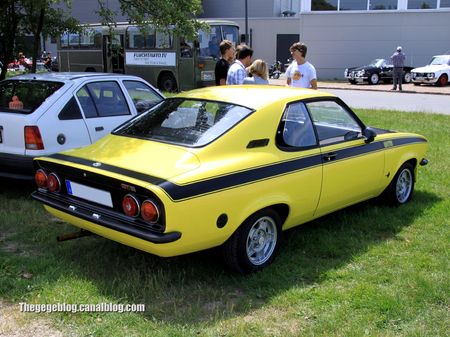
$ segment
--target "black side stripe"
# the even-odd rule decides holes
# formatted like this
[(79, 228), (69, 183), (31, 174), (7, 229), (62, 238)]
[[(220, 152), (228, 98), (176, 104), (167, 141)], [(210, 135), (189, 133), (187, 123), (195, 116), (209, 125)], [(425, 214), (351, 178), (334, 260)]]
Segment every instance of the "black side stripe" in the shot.
[[(172, 200), (177, 201), (194, 197), (255, 182), (260, 180), (267, 179), (316, 166), (322, 164), (322, 155), (319, 154), (311, 156), (272, 164), (243, 171), (236, 172), (225, 175), (213, 177), (205, 180), (198, 181), (184, 185), (179, 185), (161, 178), (107, 164), (101, 163), (101, 169), (141, 180), (157, 186), (163, 189)], [(336, 151), (339, 160), (346, 159), (368, 153), (382, 150), (385, 142), (390, 140), (384, 140), (354, 147), (345, 148)], [(57, 153), (49, 156), (48, 157), (80, 164), (90, 167), (94, 166), (95, 161)], [(425, 138), (415, 137), (403, 138), (391, 139), (394, 147), (414, 143), (426, 142)]]

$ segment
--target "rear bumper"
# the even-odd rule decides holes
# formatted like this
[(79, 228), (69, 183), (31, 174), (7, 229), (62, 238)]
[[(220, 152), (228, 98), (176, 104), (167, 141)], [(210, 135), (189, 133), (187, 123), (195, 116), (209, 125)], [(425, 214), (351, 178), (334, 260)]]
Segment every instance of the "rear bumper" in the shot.
[(162, 244), (177, 241), (181, 236), (180, 232), (161, 233), (148, 229), (140, 227), (125, 217), (120, 215), (113, 211), (109, 211), (104, 208), (96, 207), (88, 203), (68, 197), (60, 195), (48, 193), (38, 190), (32, 193), (32, 198), (44, 204), (64, 213), (109, 229), (119, 232), (156, 244)]
[(11, 178), (16, 179), (33, 180), (34, 176), (35, 169), (33, 165), (33, 157), (29, 156), (12, 154), (4, 153), (0, 153), (0, 177)]

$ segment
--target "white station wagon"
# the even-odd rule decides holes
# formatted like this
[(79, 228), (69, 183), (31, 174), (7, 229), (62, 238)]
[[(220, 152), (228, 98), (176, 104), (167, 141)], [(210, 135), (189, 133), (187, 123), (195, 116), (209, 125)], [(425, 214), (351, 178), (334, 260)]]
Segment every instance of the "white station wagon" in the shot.
[(160, 92), (141, 78), (127, 75), (95, 73), (47, 73), (43, 74), (30, 74), (13, 77), (0, 82), (0, 177), (17, 178), (34, 178), (33, 158), (91, 144), (109, 133), (112, 129), (138, 114), (147, 110), (164, 99)]
[(427, 84), (434, 84), (439, 86), (443, 86), (447, 85), (450, 78), (450, 55), (437, 55), (432, 57), (430, 64), (423, 67), (413, 69), (411, 72), (412, 77), (412, 81), (414, 85)]

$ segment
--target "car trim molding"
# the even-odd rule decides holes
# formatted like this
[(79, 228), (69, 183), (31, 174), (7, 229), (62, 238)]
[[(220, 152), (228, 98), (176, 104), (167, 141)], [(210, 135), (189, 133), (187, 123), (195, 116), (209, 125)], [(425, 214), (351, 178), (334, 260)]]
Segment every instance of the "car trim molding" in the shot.
[[(419, 137), (409, 137), (405, 138), (398, 138), (386, 139), (362, 145), (335, 150), (337, 159), (329, 162), (323, 162), (322, 153), (287, 161), (275, 163), (238, 172), (234, 172), (224, 175), (212, 177), (183, 185), (179, 185), (167, 180), (146, 174), (103, 163), (100, 169), (112, 172), (131, 177), (159, 186), (168, 196), (172, 200), (176, 202), (228, 189), (287, 174), (320, 165), (323, 163), (328, 165), (333, 163), (384, 149), (386, 140), (393, 142), (391, 148), (413, 143), (427, 142), (426, 139)], [(92, 167), (94, 161), (59, 153), (48, 156), (48, 157), (61, 160)]]

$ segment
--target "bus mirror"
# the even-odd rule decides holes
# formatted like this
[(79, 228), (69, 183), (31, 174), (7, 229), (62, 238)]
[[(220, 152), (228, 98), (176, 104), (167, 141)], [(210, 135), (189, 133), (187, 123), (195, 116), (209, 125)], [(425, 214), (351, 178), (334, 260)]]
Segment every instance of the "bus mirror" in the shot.
[(246, 35), (245, 34), (241, 34), (240, 37), (240, 43), (246, 43)]

